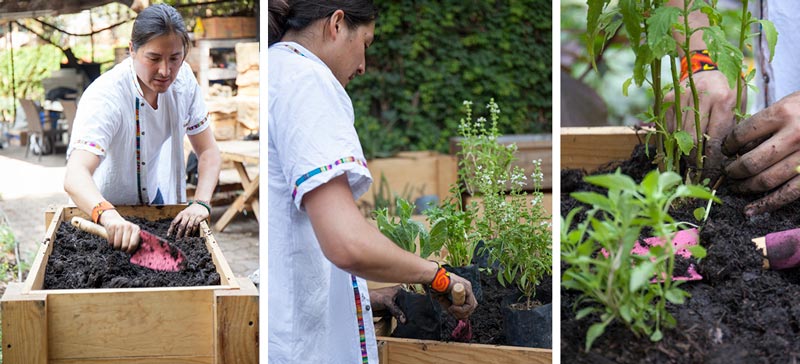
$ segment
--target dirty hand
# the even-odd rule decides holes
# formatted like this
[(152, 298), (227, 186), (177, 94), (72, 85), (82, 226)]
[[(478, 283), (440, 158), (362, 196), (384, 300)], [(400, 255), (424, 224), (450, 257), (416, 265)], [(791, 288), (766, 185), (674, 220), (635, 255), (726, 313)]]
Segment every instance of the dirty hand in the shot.
[(394, 316), (400, 323), (405, 324), (406, 322), (406, 318), (403, 312), (395, 303), (395, 297), (402, 288), (398, 284), (398, 286), (387, 287), (378, 289), (370, 289), (369, 292), (371, 305), (374, 312), (384, 310), (388, 310), (392, 316)]
[(201, 222), (209, 217), (209, 211), (203, 206), (197, 203), (192, 203), (179, 213), (173, 220), (168, 230), (167, 235), (171, 237), (174, 231), (176, 238), (187, 237), (193, 235), (199, 228)]
[[(472, 290), (470, 281), (450, 272), (450, 283), (446, 292), (443, 294), (431, 293), (447, 311), (458, 320), (466, 320), (477, 307), (477, 302)], [(451, 290), (456, 283), (460, 283), (464, 285), (466, 294), (464, 304), (459, 306), (455, 305), (451, 300)]]
[[(730, 88), (727, 79), (720, 71), (713, 70), (693, 74), (693, 77), (698, 94), (700, 121), (700, 132), (707, 136), (704, 144), (705, 156), (703, 176), (715, 179), (720, 175), (724, 157), (721, 151), (722, 140), (728, 135), (735, 125), (734, 109), (736, 102), (736, 90)], [(696, 142), (697, 129), (696, 130), (694, 113), (691, 109), (694, 104), (688, 78), (682, 82), (680, 106), (682, 106), (682, 120), (680, 124), (681, 128), (692, 136), (692, 140)], [(676, 122), (676, 113), (674, 107), (668, 110), (666, 114), (666, 120), (669, 130), (675, 130)], [(674, 91), (664, 96), (664, 103), (674, 102)], [(690, 156), (691, 161), (695, 161), (697, 151), (693, 150)], [(742, 106), (746, 105), (746, 91), (743, 95)]]
[(135, 251), (139, 244), (140, 236), (140, 227), (126, 220), (115, 210), (107, 210), (100, 217), (100, 224), (104, 226), (108, 235), (108, 242), (114, 249), (130, 253)]
[(800, 197), (800, 180), (796, 168), (800, 162), (800, 92), (795, 92), (737, 125), (724, 141), (722, 151), (728, 156), (740, 156), (725, 168), (727, 175), (736, 182), (734, 189), (741, 193), (770, 191), (780, 186), (781, 187), (761, 199), (745, 206), (745, 215), (751, 216), (778, 209)]

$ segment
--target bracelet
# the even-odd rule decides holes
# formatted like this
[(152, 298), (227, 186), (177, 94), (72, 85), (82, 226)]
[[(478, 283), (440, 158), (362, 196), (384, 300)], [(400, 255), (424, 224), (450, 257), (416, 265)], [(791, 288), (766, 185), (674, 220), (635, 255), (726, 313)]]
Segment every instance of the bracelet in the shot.
[(438, 269), (432, 281), (429, 285), (431, 289), (435, 292), (440, 293), (445, 293), (450, 285), (451, 280), (448, 272), (437, 262)]
[[(716, 63), (712, 61), (708, 49), (698, 50), (690, 51), (688, 57), (690, 60), (693, 74), (705, 71), (717, 70), (718, 68)], [(687, 56), (681, 57), (681, 69), (680, 80), (684, 81), (688, 76)]]
[(103, 200), (93, 207), (92, 212), (91, 218), (94, 223), (99, 224), (100, 218), (103, 213), (108, 210), (113, 210), (116, 208), (107, 201)]
[(190, 205), (193, 203), (196, 203), (204, 207), (208, 210), (209, 216), (211, 215), (211, 207), (209, 202), (201, 200), (192, 200), (187, 204)]

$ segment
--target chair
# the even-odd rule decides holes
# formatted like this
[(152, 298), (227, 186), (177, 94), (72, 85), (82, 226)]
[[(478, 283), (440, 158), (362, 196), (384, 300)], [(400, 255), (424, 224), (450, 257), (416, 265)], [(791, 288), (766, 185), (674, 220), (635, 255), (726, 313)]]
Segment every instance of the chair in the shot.
[(63, 108), (63, 115), (67, 122), (67, 146), (69, 146), (71, 139), (71, 134), (74, 120), (76, 115), (77, 109), (77, 101), (73, 100), (61, 100), (60, 102)]
[(44, 143), (45, 133), (42, 127), (38, 109), (32, 100), (28, 99), (20, 99), (19, 101), (24, 111), (27, 123), (28, 139), (25, 157), (27, 158), (30, 150), (33, 146), (32, 142), (35, 142), (39, 152), (39, 156), (38, 160), (41, 161), (42, 154), (44, 154), (45, 141)]

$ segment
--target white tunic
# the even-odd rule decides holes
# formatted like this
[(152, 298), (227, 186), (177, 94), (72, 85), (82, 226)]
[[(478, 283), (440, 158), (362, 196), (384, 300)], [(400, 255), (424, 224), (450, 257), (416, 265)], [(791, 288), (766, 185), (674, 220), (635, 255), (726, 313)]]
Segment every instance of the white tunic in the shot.
[[(773, 61), (769, 63), (769, 49), (763, 33), (755, 42), (757, 56), (756, 65), (758, 73), (756, 78), (759, 94), (755, 104), (756, 109), (749, 112), (754, 113), (778, 101), (789, 94), (800, 90), (800, 65), (798, 61), (800, 57), (800, 29), (797, 24), (800, 20), (800, 2), (796, 1), (776, 0), (763, 0), (753, 2), (751, 9), (753, 16), (769, 20), (773, 22), (779, 34)], [(752, 30), (760, 33), (760, 29), (756, 28)]]
[(185, 202), (185, 173), (183, 143), (185, 135), (195, 135), (208, 128), (207, 111), (200, 88), (188, 64), (183, 63), (175, 80), (165, 92), (158, 95), (158, 109), (154, 109), (145, 101), (132, 64), (132, 59), (128, 58), (96, 79), (82, 95), (74, 122), (72, 135), (67, 157), (75, 150), (86, 150), (100, 157), (101, 161), (93, 176), (94, 181), (104, 198), (113, 204), (135, 205), (159, 202), (166, 204)]
[(268, 129), (269, 167), (268, 178), (269, 218), (268, 267), (269, 363), (274, 364), (317, 363), (349, 364), (378, 362), (377, 350), (366, 282), (336, 267), (324, 256), (302, 203), (304, 194), (346, 172), (354, 200), (364, 193), (372, 182), (354, 126), (354, 115), (351, 101), (344, 89), (324, 63), (312, 53), (295, 42), (276, 43), (269, 50), (269, 104)]

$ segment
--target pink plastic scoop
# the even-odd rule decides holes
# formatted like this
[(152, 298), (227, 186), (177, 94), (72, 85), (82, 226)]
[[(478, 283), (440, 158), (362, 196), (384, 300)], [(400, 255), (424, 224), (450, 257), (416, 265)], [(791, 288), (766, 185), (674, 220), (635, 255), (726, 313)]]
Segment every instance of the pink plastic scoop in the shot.
[[(684, 258), (691, 258), (691, 253), (686, 249), (693, 245), (697, 245), (697, 241), (698, 233), (696, 228), (678, 231), (673, 238), (672, 242), (675, 250), (675, 254)], [(637, 241), (631, 251), (632, 254), (643, 255), (649, 251), (649, 246), (658, 246), (662, 245), (666, 242), (658, 237), (652, 237), (644, 240), (645, 246)], [(672, 281), (686, 281), (701, 280), (702, 276), (697, 272), (693, 263), (690, 264), (686, 271), (686, 275), (676, 275), (672, 277)], [(603, 248), (602, 254), (607, 257), (608, 253)], [(654, 277), (653, 281), (657, 280)]]

